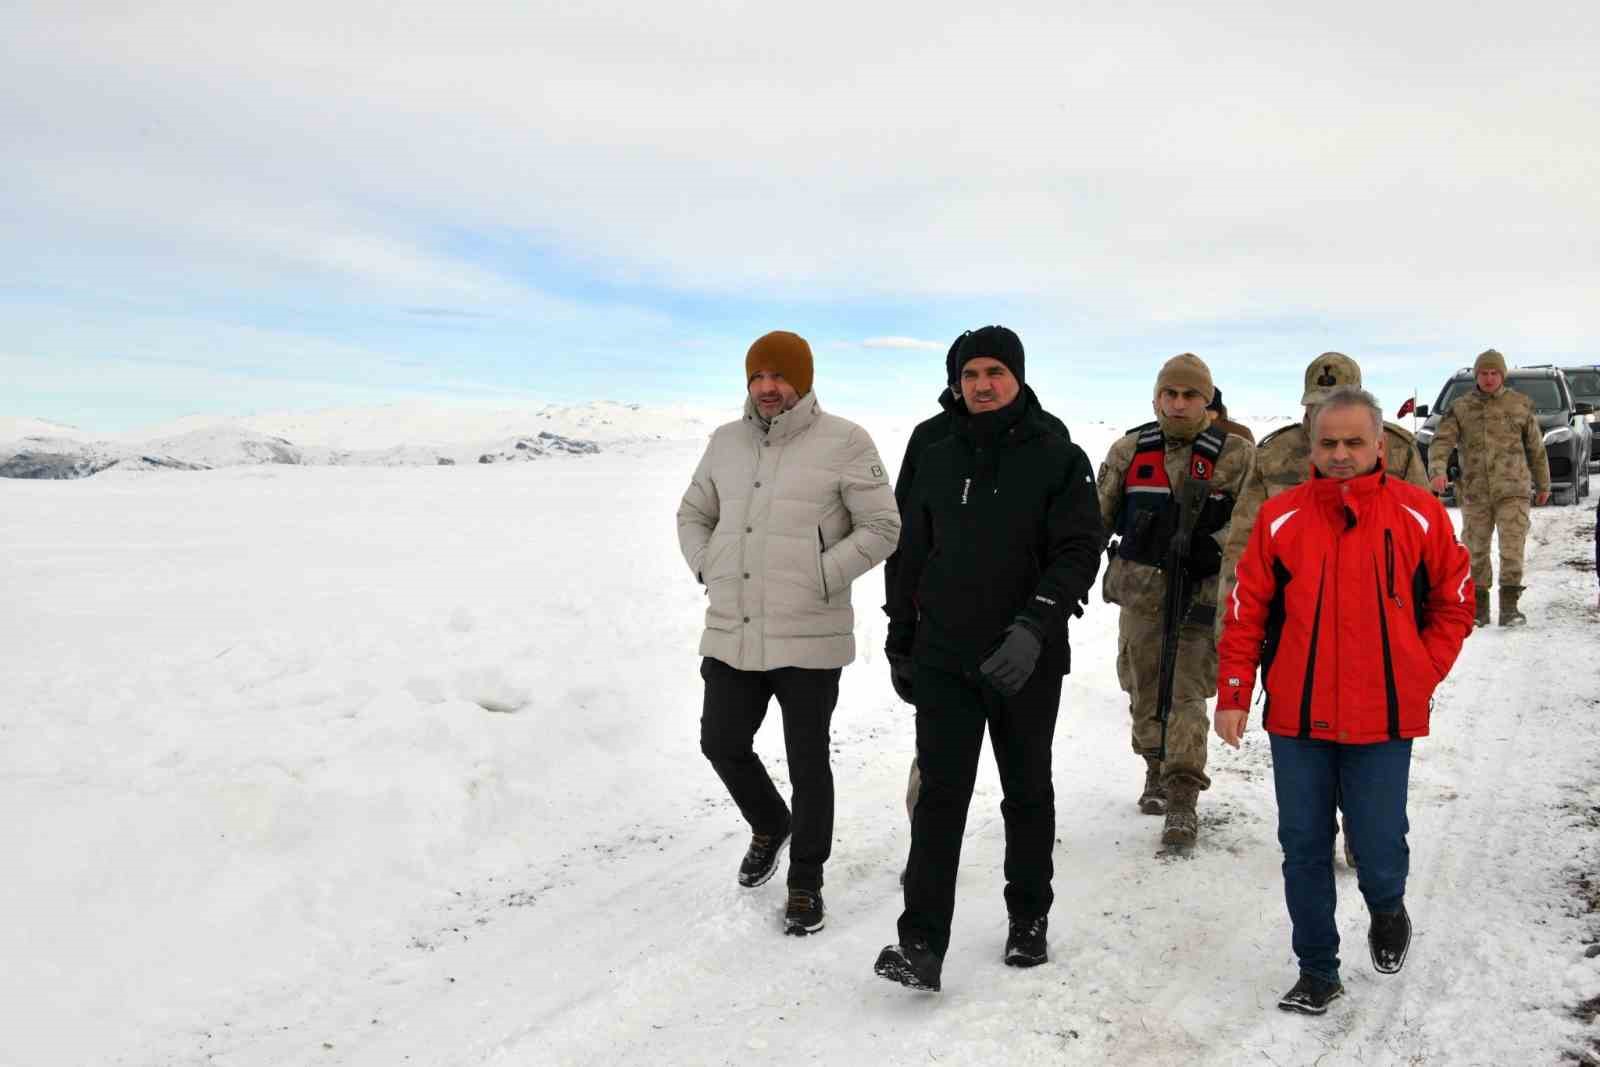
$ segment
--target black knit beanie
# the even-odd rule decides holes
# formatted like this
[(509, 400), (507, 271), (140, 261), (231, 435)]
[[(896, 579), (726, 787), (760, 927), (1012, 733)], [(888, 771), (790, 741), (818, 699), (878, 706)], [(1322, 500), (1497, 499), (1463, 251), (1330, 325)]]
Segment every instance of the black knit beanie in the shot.
[(990, 325), (971, 332), (962, 338), (957, 357), (961, 369), (972, 359), (986, 357), (1002, 362), (1021, 385), (1025, 383), (1024, 349), (1019, 337), (1012, 331), (1004, 326)]

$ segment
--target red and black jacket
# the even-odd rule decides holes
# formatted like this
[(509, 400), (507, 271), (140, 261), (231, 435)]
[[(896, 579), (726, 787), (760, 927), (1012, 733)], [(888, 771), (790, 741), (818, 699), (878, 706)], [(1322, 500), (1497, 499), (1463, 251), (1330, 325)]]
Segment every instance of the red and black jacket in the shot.
[(1474, 594), (1468, 551), (1457, 541), (1448, 513), (1428, 491), (1386, 475), (1381, 466), (1372, 473), (1342, 482), (1314, 475), (1310, 481), (1268, 500), (1261, 508), (1239, 565), (1234, 590), (1224, 605), (1225, 623), (1219, 646), (1218, 709), (1248, 709), (1258, 663), (1266, 696), (1265, 729), (1274, 734), (1360, 744), (1427, 735), (1432, 693), (1452, 665), (1473, 626)]

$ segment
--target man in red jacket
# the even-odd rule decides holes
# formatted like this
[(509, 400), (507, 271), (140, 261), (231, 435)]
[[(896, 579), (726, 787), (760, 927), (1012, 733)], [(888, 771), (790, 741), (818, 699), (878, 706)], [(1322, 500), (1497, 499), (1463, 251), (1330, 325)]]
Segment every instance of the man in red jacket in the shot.
[(1336, 799), (1342, 791), (1346, 831), (1361, 861), (1357, 882), (1370, 910), (1369, 951), (1379, 973), (1396, 973), (1404, 963), (1412, 928), (1403, 900), (1408, 867), (1406, 802), (1412, 740), (1428, 734), (1431, 698), (1473, 628), (1474, 594), (1468, 553), (1456, 539), (1448, 514), (1431, 493), (1385, 473), (1382, 411), (1370, 393), (1344, 386), (1331, 392), (1310, 416), (1313, 479), (1264, 503), (1240, 562), (1220, 641), (1216, 733), (1236, 748), (1244, 732), (1258, 663), (1266, 696), (1264, 726), (1270, 737), (1287, 903), (1301, 978), (1278, 1002), (1283, 1010), (1319, 1015), (1344, 991), (1340, 981), (1332, 853)]

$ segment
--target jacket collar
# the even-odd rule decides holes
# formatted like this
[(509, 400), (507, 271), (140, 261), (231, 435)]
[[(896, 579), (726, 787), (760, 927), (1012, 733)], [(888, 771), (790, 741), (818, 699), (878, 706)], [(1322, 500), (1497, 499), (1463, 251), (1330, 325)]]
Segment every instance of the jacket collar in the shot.
[[(774, 417), (765, 432), (766, 439), (773, 444), (785, 443), (798, 436), (815, 423), (822, 413), (814, 390), (801, 398), (793, 408)], [(762, 435), (762, 421), (753, 399), (746, 395), (744, 419), (758, 437)]]
[(1313, 496), (1319, 506), (1342, 516), (1347, 527), (1355, 527), (1365, 512), (1372, 507), (1387, 480), (1387, 473), (1380, 459), (1376, 468), (1369, 473), (1346, 480), (1328, 479), (1313, 468), (1311, 482)]
[(981, 443), (1005, 440), (1025, 440), (1036, 435), (1041, 426), (1037, 415), (1042, 409), (1031, 387), (1023, 385), (1016, 399), (1008, 406), (997, 411), (974, 413), (968, 412), (963, 404), (959, 410), (951, 409), (954, 416), (953, 431), (966, 438)]
[(939, 395), (939, 403), (943, 411), (954, 416), (964, 416), (968, 414), (964, 401), (953, 392), (951, 388), (947, 386)]

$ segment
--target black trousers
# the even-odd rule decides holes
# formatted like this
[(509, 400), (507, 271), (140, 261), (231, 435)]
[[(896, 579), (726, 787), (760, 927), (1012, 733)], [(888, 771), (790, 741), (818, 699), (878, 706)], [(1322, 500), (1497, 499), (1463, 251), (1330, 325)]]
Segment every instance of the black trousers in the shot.
[[(742, 671), (713, 658), (703, 658), (701, 671), (705, 689), (701, 728), (701, 747), (754, 833), (777, 834), (792, 829), (788, 886), (819, 891), (823, 884), (823, 867), (830, 855), (834, 816), (834, 791), (829, 756), (829, 725), (837, 701), (841, 669), (780, 668), (768, 671)], [(779, 703), (792, 788), (792, 816), (751, 745), (774, 695)]]
[(976, 778), (984, 731), (987, 726), (1003, 790), (1001, 809), (1005, 829), (1004, 896), (1008, 914), (1028, 919), (1046, 915), (1051, 907), (1055, 821), (1051, 750), (1063, 676), (1045, 667), (1035, 672), (1021, 692), (1007, 699), (976, 680), (918, 664), (915, 677), (917, 757), (923, 783), (912, 817), (911, 846), (904, 887), (905, 909), (898, 923), (901, 944), (923, 939), (942, 957), (948, 948), (963, 834)]

